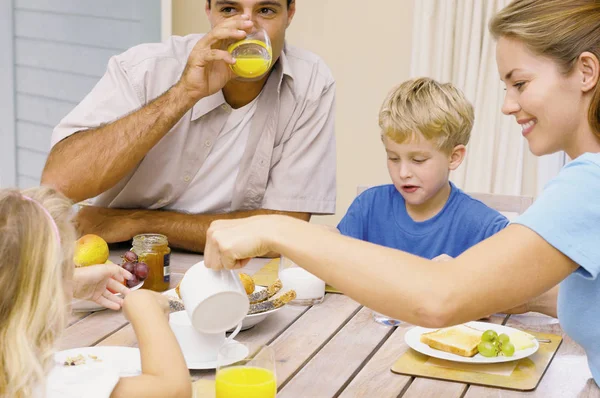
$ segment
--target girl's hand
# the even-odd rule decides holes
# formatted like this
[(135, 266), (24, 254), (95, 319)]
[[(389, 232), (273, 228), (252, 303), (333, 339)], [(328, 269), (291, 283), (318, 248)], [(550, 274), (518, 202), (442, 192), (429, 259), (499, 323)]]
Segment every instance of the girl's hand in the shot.
[(115, 310), (119, 310), (123, 303), (123, 298), (115, 294), (120, 293), (124, 298), (130, 291), (123, 283), (125, 279), (130, 279), (134, 276), (126, 270), (114, 264), (100, 264), (96, 265), (76, 268), (74, 272), (74, 289), (73, 294), (75, 298), (93, 301), (107, 308)]

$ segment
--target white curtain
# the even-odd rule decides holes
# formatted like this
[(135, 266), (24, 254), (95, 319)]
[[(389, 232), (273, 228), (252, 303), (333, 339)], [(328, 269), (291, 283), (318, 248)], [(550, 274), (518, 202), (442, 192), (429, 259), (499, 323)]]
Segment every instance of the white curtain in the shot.
[(556, 175), (565, 162), (564, 154), (560, 153), (537, 158), (529, 152), (526, 142), (514, 118), (503, 115), (500, 111), (504, 96), (504, 84), (500, 81), (495, 60), (495, 42), (488, 31), (488, 22), (494, 14), (508, 4), (511, 0), (415, 0), (415, 7), (411, 64), (411, 77), (427, 76), (442, 82), (451, 82), (462, 90), (475, 107), (475, 122), (470, 141), (467, 147), (467, 156), (464, 162), (451, 176), (452, 181), (467, 192), (477, 192), (535, 196), (543, 187), (547, 181)]

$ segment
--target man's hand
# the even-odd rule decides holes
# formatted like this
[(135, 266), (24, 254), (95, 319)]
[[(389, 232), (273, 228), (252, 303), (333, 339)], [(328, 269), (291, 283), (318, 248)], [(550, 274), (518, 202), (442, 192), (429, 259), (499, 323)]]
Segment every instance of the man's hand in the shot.
[(197, 42), (189, 55), (187, 63), (180, 80), (177, 84), (195, 101), (213, 94), (222, 89), (235, 76), (229, 65), (235, 64), (235, 60), (226, 49), (227, 44), (241, 40), (246, 37), (248, 31), (253, 28), (253, 23), (246, 14), (230, 18), (217, 25)]
[(130, 240), (138, 233), (135, 213), (130, 210), (113, 209), (93, 206), (82, 206), (75, 218), (75, 223), (80, 234), (94, 234), (102, 237), (108, 243), (124, 242)]
[(73, 293), (74, 297), (81, 299), (93, 301), (107, 308), (115, 310), (119, 310), (123, 302), (123, 298), (112, 293), (121, 293), (124, 297), (129, 293), (129, 289), (121, 283), (126, 279), (131, 279), (133, 275), (126, 270), (114, 264), (102, 264), (85, 267), (80, 267), (75, 269), (73, 282), (74, 286)]

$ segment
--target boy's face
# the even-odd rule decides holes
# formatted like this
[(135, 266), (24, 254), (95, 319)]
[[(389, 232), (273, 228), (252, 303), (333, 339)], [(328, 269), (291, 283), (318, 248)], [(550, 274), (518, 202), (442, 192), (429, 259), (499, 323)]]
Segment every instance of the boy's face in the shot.
[(388, 171), (395, 187), (405, 200), (408, 206), (417, 207), (426, 204), (438, 194), (442, 189), (448, 185), (449, 172), (459, 166), (462, 161), (465, 149), (464, 145), (458, 145), (450, 155), (438, 149), (430, 142), (421, 137), (416, 140), (399, 144), (383, 134), (382, 139), (386, 150)]
[(265, 30), (269, 36), (271, 42), (273, 53), (273, 64), (279, 58), (285, 42), (285, 32), (292, 20), (295, 13), (295, 2), (292, 2), (288, 8), (287, 0), (211, 0), (211, 8), (206, 2), (206, 12), (212, 28), (226, 19), (235, 16), (246, 14), (254, 24), (253, 31), (261, 28)]

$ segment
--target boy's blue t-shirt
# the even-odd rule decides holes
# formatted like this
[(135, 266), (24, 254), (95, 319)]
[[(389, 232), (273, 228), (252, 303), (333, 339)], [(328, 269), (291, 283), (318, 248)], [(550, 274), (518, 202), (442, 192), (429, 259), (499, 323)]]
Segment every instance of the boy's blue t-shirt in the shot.
[(509, 220), (498, 212), (466, 194), (451, 183), (451, 193), (443, 209), (431, 219), (421, 222), (414, 222), (407, 213), (404, 199), (393, 185), (378, 186), (369, 189), (356, 198), (339, 224), (338, 229), (344, 235), (396, 249), (430, 259), (442, 254), (456, 257), (469, 248), (506, 227)]
[(558, 302), (558, 317), (562, 328), (572, 339), (584, 348), (594, 380), (600, 387), (600, 246), (599, 242), (600, 230), (600, 154), (585, 153), (563, 167), (558, 176), (547, 184), (543, 192), (526, 212), (514, 221), (533, 230), (551, 245), (578, 264), (579, 268), (560, 283)]

